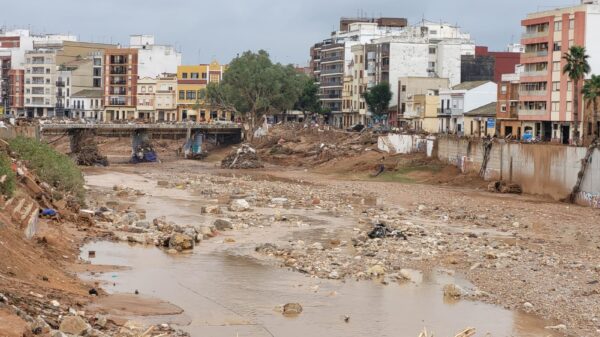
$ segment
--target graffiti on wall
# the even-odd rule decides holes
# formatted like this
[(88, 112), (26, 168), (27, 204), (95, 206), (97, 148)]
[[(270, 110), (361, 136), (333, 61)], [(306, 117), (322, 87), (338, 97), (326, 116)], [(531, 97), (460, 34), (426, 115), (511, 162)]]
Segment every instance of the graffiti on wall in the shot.
[(577, 200), (578, 200), (578, 202), (589, 206), (593, 208), (600, 208), (600, 193), (579, 192)]

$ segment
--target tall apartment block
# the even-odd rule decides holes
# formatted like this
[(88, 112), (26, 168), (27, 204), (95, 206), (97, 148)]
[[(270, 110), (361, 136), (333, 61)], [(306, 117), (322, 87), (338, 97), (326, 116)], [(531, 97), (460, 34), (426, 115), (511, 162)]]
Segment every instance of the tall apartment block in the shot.
[[(542, 140), (566, 143), (572, 142), (574, 137), (573, 130), (574, 123), (573, 102), (574, 92), (572, 82), (562, 70), (565, 64), (563, 57), (571, 46), (582, 46), (586, 49), (592, 71), (600, 72), (600, 45), (597, 40), (597, 34), (600, 30), (600, 6), (597, 0), (584, 0), (577, 6), (533, 13), (528, 15), (521, 23), (524, 29), (521, 42), (525, 49), (521, 57), (521, 63), (524, 68), (519, 80), (519, 99), (518, 114), (519, 124), (504, 125), (513, 129), (513, 134), (521, 134), (528, 132)], [(579, 123), (582, 124), (584, 104), (580, 104)], [(506, 130), (500, 132), (506, 134)]]
[(105, 112), (104, 121), (134, 119), (137, 105), (138, 56), (138, 49), (116, 49), (109, 49), (105, 51), (104, 60), (104, 100)]

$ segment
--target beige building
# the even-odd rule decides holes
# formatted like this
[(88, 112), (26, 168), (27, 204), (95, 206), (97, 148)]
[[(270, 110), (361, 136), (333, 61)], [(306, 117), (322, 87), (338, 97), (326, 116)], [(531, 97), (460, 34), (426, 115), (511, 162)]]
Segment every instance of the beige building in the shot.
[(414, 130), (430, 133), (437, 133), (439, 128), (439, 122), (437, 114), (438, 108), (440, 103), (440, 99), (438, 95), (432, 95), (420, 94), (418, 95), (414, 95), (411, 100), (412, 108), (415, 112), (416, 116), (409, 120), (409, 127)]
[(155, 96), (157, 83), (156, 79), (146, 77), (138, 80), (137, 83), (137, 101), (136, 114), (135, 118), (138, 119), (149, 121), (154, 119), (155, 111)]
[(177, 76), (174, 74), (169, 74), (157, 79), (156, 83), (155, 98), (155, 115), (153, 121), (177, 121)]
[(353, 80), (353, 76), (344, 76), (343, 80), (342, 101), (342, 127), (347, 128), (354, 124), (355, 117), (355, 112), (352, 108), (352, 102), (353, 90), (352, 86)]
[(26, 111), (27, 117), (42, 117), (53, 116), (56, 103), (56, 83), (57, 79), (56, 52), (51, 50), (26, 51), (25, 59), (24, 104)]
[(493, 137), (496, 133), (496, 111), (497, 103), (493, 102), (475, 109), (468, 112), (464, 113), (464, 136), (484, 137), (487, 136)]
[(352, 91), (351, 102), (351, 110), (354, 117), (354, 124), (360, 124), (367, 125), (369, 119), (369, 115), (366, 103), (363, 94), (367, 89), (368, 77), (366, 69), (366, 49), (365, 45), (356, 45), (351, 47), (353, 61), (350, 66), (350, 72), (352, 75), (352, 80), (351, 87)]
[[(398, 100), (397, 104), (400, 113), (398, 119), (400, 126), (406, 128), (418, 131), (437, 132), (437, 128), (432, 131), (425, 130), (421, 125), (422, 123), (423, 111), (419, 111), (419, 108), (423, 108), (427, 102), (431, 102), (433, 99), (425, 99), (421, 97), (416, 101), (416, 96), (438, 96), (440, 90), (448, 89), (450, 84), (448, 78), (422, 77), (402, 77), (398, 79)], [(436, 122), (428, 121), (428, 126), (435, 124), (437, 125), (437, 106), (435, 112)]]

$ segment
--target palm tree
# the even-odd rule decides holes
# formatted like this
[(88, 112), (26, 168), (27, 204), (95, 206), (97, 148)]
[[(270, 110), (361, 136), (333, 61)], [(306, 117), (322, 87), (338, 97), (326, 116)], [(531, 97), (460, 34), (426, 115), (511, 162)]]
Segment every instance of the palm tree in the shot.
[(590, 67), (587, 60), (589, 57), (586, 53), (585, 48), (581, 46), (573, 46), (569, 48), (569, 51), (562, 57), (565, 59), (566, 63), (563, 69), (563, 73), (568, 75), (573, 84), (573, 109), (574, 131), (574, 138), (576, 143), (579, 143), (580, 138), (579, 135), (579, 101), (581, 97), (579, 87), (580, 82), (590, 71)]
[(596, 117), (598, 113), (598, 100), (600, 97), (600, 75), (592, 75), (590, 79), (584, 84), (582, 92), (585, 98), (588, 102), (588, 104), (592, 104), (593, 107), (592, 112), (592, 134), (594, 139), (599, 137), (599, 131), (596, 124), (597, 124)]

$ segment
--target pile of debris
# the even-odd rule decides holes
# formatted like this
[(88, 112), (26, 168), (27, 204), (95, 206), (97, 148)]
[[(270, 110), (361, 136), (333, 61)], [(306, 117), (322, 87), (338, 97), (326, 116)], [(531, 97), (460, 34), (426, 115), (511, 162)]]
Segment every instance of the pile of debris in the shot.
[(70, 148), (71, 150), (71, 156), (78, 165), (87, 166), (107, 166), (109, 165), (107, 157), (101, 154), (99, 150), (92, 131), (88, 130), (75, 130), (71, 138)]
[(319, 127), (305, 127), (295, 124), (284, 124), (272, 127), (269, 131), (269, 135), (258, 140), (255, 145), (263, 159), (280, 165), (297, 166), (312, 166), (326, 163), (337, 158), (360, 156), (365, 150), (374, 149), (377, 142), (377, 136), (371, 132), (347, 132)]
[(234, 150), (226, 157), (222, 160), (221, 165), (222, 168), (233, 169), (246, 169), (263, 168), (264, 166), (257, 154), (257, 151), (248, 144), (244, 144), (239, 148)]
[(158, 158), (156, 152), (150, 142), (143, 142), (138, 145), (135, 148), (132, 155), (131, 162), (134, 163), (153, 162), (157, 162)]
[(488, 190), (489, 192), (498, 193), (521, 194), (522, 192), (522, 188), (519, 184), (506, 182), (507, 181), (492, 181), (488, 186)]

